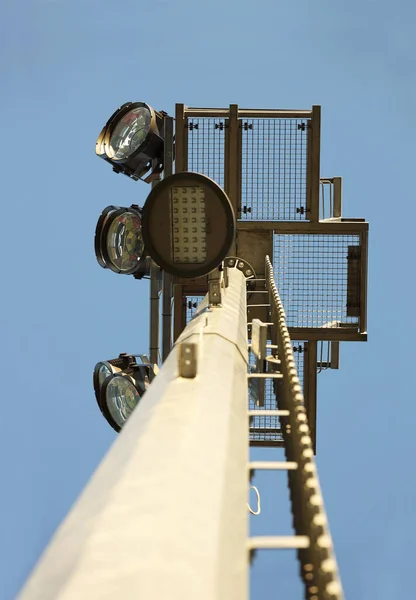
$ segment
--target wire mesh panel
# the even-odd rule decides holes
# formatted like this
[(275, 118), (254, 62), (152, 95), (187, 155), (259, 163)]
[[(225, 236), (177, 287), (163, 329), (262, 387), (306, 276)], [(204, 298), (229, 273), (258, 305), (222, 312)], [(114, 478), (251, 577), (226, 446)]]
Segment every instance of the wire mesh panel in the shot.
[(193, 317), (198, 307), (198, 306), (204, 297), (205, 296), (186, 296), (186, 324), (190, 323), (189, 322)]
[(348, 257), (350, 253), (349, 247), (359, 246), (360, 240), (358, 235), (325, 235), (317, 234), (299, 235), (279, 234), (274, 236), (274, 251), (273, 264), (277, 287), (285, 309), (287, 326), (300, 327), (337, 327), (358, 325), (358, 316), (347, 316), (348, 268)]
[[(255, 416), (250, 419), (250, 444), (254, 446), (257, 445), (265, 445), (269, 446), (278, 445), (282, 445), (283, 439), (281, 433), (279, 416)], [(264, 406), (260, 407), (256, 404), (257, 395), (253, 388), (249, 386), (249, 410), (273, 410), (277, 409), (276, 397), (273, 386), (273, 381), (267, 379), (265, 383)], [(304, 342), (297, 341), (292, 344), (300, 382), (303, 388), (303, 381), (304, 371), (303, 367), (304, 359)], [(255, 355), (250, 351), (249, 358), (250, 369), (253, 369), (255, 362)], [(270, 340), (266, 343), (271, 344)]]
[(188, 132), (188, 170), (200, 173), (208, 176), (213, 179), (222, 187), (224, 187), (224, 154), (225, 132), (225, 124), (224, 120), (213, 118), (193, 118), (188, 121), (189, 134)]
[(250, 119), (242, 121), (242, 220), (306, 220), (308, 217), (306, 209), (307, 179), (307, 142), (308, 130), (307, 121), (303, 119)]

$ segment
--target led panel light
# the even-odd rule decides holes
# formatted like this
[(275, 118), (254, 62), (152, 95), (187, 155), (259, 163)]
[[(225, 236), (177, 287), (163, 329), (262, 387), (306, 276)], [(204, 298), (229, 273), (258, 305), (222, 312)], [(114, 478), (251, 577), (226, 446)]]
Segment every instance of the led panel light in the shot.
[(202, 264), (206, 261), (207, 255), (206, 240), (206, 224), (205, 191), (202, 186), (173, 186), (171, 193), (171, 209), (173, 252), (173, 259), (175, 263), (195, 263)]
[(218, 266), (226, 256), (234, 238), (236, 227), (234, 213), (230, 202), (225, 192), (215, 181), (199, 173), (180, 172), (166, 178), (154, 188), (149, 195), (143, 208), (142, 233), (145, 246), (150, 257), (168, 273), (181, 277), (191, 278), (205, 275)]

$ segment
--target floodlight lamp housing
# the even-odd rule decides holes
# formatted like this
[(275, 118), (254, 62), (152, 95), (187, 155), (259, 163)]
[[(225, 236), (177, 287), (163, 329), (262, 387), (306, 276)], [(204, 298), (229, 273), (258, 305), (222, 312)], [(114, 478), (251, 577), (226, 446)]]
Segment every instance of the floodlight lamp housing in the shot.
[(96, 154), (111, 164), (115, 173), (121, 173), (135, 180), (141, 179), (148, 183), (159, 178), (163, 168), (164, 136), (164, 117), (166, 113), (162, 111), (156, 111), (146, 103), (140, 102), (127, 102), (118, 108), (109, 119), (98, 137), (96, 144)]
[[(94, 390), (99, 408), (106, 420), (115, 431), (119, 432), (130, 415), (148, 388), (158, 371), (157, 365), (152, 365), (146, 355), (135, 355), (121, 354), (118, 358), (98, 363), (94, 370)], [(107, 377), (103, 377), (107, 368)]]
[(93, 385), (97, 403), (101, 411), (100, 402), (100, 390), (106, 378), (110, 375), (124, 370), (128, 370), (131, 365), (136, 364), (135, 356), (124, 353), (122, 353), (116, 358), (110, 359), (106, 361), (101, 361), (95, 365), (93, 376)]
[(225, 191), (212, 179), (202, 174), (191, 172), (178, 172), (165, 178), (152, 189), (143, 207), (143, 222), (142, 233), (147, 253), (160, 268), (174, 276), (186, 278), (202, 277), (218, 267), (227, 255), (236, 234), (236, 221), (232, 205)]
[(138, 279), (150, 275), (150, 265), (151, 259), (147, 256), (142, 235), (142, 209), (134, 204), (129, 207), (121, 207), (112, 205), (105, 207), (98, 220), (95, 233), (94, 247), (97, 260), (102, 268), (107, 268), (117, 273), (131, 275)]

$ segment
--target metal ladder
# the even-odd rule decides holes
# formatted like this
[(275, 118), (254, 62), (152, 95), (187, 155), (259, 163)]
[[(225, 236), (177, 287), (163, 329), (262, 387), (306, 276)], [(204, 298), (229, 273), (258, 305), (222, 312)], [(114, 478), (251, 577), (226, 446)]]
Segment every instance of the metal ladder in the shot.
[[(248, 293), (268, 294), (269, 303), (255, 304), (249, 306), (270, 308), (270, 319), (267, 323), (253, 322), (248, 324), (251, 328), (251, 342), (250, 346), (256, 357), (256, 372), (247, 374), (248, 381), (258, 378), (264, 382), (268, 379), (281, 379), (276, 396), (277, 410), (261, 408), (248, 411), (249, 419), (258, 416), (270, 416), (279, 417), (284, 445), (286, 461), (252, 461), (248, 463), (248, 481), (255, 470), (274, 471), (287, 471), (294, 535), (286, 536), (250, 536), (247, 541), (248, 557), (252, 557), (256, 550), (269, 549), (296, 549), (300, 567), (300, 573), (304, 586), (304, 599), (309, 600), (343, 600), (344, 596), (340, 580), (319, 484), (302, 392), (299, 381), (293, 355), (292, 345), (286, 325), (285, 313), (275, 283), (271, 261), (266, 256), (266, 279), (262, 280), (265, 284), (265, 290), (248, 290)], [(275, 350), (275, 371), (265, 373), (266, 353), (270, 349)], [(272, 344), (267, 344), (267, 339), (271, 339)]]

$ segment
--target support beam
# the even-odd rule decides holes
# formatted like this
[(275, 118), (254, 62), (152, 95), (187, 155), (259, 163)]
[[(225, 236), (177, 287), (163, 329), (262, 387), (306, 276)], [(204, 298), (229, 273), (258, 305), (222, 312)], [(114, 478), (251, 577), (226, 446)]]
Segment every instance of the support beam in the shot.
[(333, 177), (333, 218), (342, 218), (342, 177)]
[(317, 341), (309, 341), (305, 343), (304, 352), (304, 396), (306, 412), (308, 421), (314, 454), (316, 454), (316, 440), (317, 418)]
[[(172, 286), (173, 278), (169, 273), (163, 272), (163, 279), (162, 315), (162, 362), (166, 359), (172, 347), (172, 292), (173, 294)], [(164, 119), (164, 177), (170, 176), (173, 172), (173, 140), (174, 122), (172, 117), (166, 115)]]
[(238, 230), (244, 231), (271, 230), (278, 234), (328, 234), (332, 235), (355, 234), (359, 234), (368, 230), (369, 226), (368, 222), (358, 219), (356, 220), (327, 220), (318, 222), (300, 221), (258, 221), (254, 220), (246, 221), (238, 221)]
[(331, 341), (358, 341), (363, 342), (367, 341), (367, 334), (358, 332), (356, 327), (342, 327), (326, 328), (290, 327), (288, 328), (290, 336), (293, 341), (298, 340)]
[(174, 342), (179, 336), (185, 327), (186, 321), (186, 307), (184, 304), (185, 298), (183, 292), (183, 286), (178, 284), (173, 285), (174, 307)]
[(159, 361), (159, 303), (160, 281), (160, 269), (153, 260), (151, 263), (150, 276), (150, 340), (149, 357), (151, 362), (157, 364)]
[(308, 211), (307, 216), (312, 222), (319, 222), (320, 184), (320, 139), (321, 117), (321, 106), (313, 106), (312, 111), (312, 118), (308, 123), (308, 164), (307, 187), (307, 207)]
[[(224, 179), (224, 188), (231, 202), (236, 219), (241, 216), (241, 202), (240, 198), (241, 192), (241, 131), (238, 116), (238, 105), (232, 104), (229, 109), (229, 117), (227, 121), (228, 126), (225, 131)], [(236, 239), (234, 239), (228, 253), (231, 256), (236, 255)]]
[[(312, 110), (280, 109), (252, 109), (238, 108), (238, 118), (281, 118), (290, 119), (294, 118), (305, 119), (310, 119), (312, 116)], [(188, 117), (202, 117), (225, 118), (229, 116), (229, 108), (207, 108), (185, 107), (185, 115)]]
[[(246, 284), (243, 274), (236, 268), (229, 272), (229, 286), (223, 290), (223, 307), (208, 309), (207, 301), (180, 337), (151, 385), (70, 513), (57, 532), (20, 596), (20, 600), (108, 600), (116, 598), (135, 600), (139, 598), (181, 600), (245, 600), (247, 596), (247, 436), (248, 426), (247, 403), (247, 363)], [(197, 377), (189, 378), (178, 377), (178, 355), (180, 344), (198, 344)]]
[(162, 331), (163, 335), (162, 342), (162, 361), (166, 360), (172, 346), (172, 276), (164, 271), (163, 276), (163, 300), (162, 307), (163, 305), (162, 318)]
[(368, 279), (368, 231), (363, 231), (361, 234), (361, 265), (360, 294), (360, 329), (363, 333), (367, 333), (367, 299), (368, 291), (367, 293)]
[(186, 171), (188, 167), (188, 138), (187, 119), (185, 115), (185, 108), (183, 104), (176, 104), (175, 111), (175, 172)]

